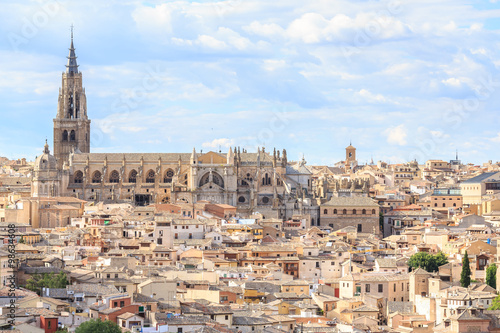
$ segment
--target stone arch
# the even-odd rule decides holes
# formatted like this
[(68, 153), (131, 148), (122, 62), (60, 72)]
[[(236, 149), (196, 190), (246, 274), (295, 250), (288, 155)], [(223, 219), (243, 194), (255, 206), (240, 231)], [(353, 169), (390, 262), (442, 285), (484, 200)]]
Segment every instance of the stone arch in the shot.
[(64, 130), (62, 134), (62, 141), (68, 141), (68, 131), (66, 130)]
[(163, 182), (166, 183), (172, 183), (173, 178), (174, 174), (174, 171), (171, 169), (169, 169), (165, 172)]
[(109, 182), (112, 183), (119, 183), (120, 179), (119, 172), (117, 170), (113, 170), (110, 174), (109, 178)]
[(146, 183), (154, 183), (155, 181), (155, 173), (154, 171), (150, 169), (146, 174)]
[[(224, 181), (222, 177), (216, 172), (212, 172), (212, 182), (222, 188), (224, 188)], [(204, 174), (200, 180), (199, 184), (199, 188), (200, 187), (210, 182), (210, 172), (208, 172)]]
[(69, 137), (70, 142), (71, 141), (75, 141), (76, 139), (76, 134), (75, 130), (71, 130)]
[(92, 183), (100, 183), (101, 181), (101, 172), (97, 170), (92, 174)]
[(83, 183), (83, 172), (79, 170), (75, 172), (74, 177), (74, 183)]
[(129, 183), (136, 183), (137, 179), (137, 171), (134, 169), (130, 171), (129, 176)]

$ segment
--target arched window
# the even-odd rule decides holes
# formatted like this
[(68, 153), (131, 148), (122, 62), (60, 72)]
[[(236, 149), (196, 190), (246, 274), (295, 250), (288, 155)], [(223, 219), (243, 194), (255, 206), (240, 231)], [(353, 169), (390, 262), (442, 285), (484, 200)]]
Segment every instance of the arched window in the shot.
[(443, 202), (442, 207), (446, 207), (446, 204), (444, 203)]
[(75, 141), (76, 139), (76, 135), (74, 130), (71, 130), (70, 135), (70, 141)]
[(76, 171), (74, 175), (74, 183), (82, 183), (83, 181), (83, 172), (81, 171)]
[(164, 183), (171, 183), (174, 175), (174, 171), (172, 169), (168, 169), (165, 173), (164, 179)]
[(453, 207), (456, 207), (456, 203), (453, 203)]
[(137, 173), (137, 172), (134, 168), (129, 174), (129, 183), (136, 183)]
[(343, 209), (343, 215), (346, 215), (347, 214), (347, 210), (345, 209)]
[(77, 94), (75, 97), (76, 102), (75, 105), (75, 118), (79, 118), (79, 97)]
[[(223, 188), (224, 188), (224, 181), (222, 177), (217, 173), (216, 172), (212, 172), (212, 175), (213, 183)], [(199, 185), (200, 187), (208, 183), (209, 183), (210, 178), (210, 174), (208, 171), (200, 180)]]
[(324, 209), (324, 213), (323, 211), (324, 215), (326, 215), (328, 214), (328, 210), (326, 209)]
[(68, 110), (68, 114), (67, 118), (72, 119), (74, 115), (73, 114), (74, 106), (73, 93), (70, 93), (68, 103), (69, 101)]
[(375, 209), (372, 209), (372, 214), (376, 214), (376, 213)]
[(215, 173), (213, 173), (213, 182), (217, 185), (223, 188), (224, 188), (224, 182), (222, 178), (219, 174)]
[(146, 183), (154, 183), (155, 181), (155, 172), (153, 170), (149, 170), (146, 177)]
[(333, 213), (336, 214), (337, 214), (337, 209), (334, 209)]
[(366, 209), (363, 209), (362, 212), (363, 215), (367, 214), (366, 213)]
[(109, 180), (110, 183), (119, 183), (119, 175), (118, 171), (114, 170), (113, 170), (110, 175)]
[(357, 210), (355, 209), (353, 209), (353, 215), (356, 215), (357, 214)]
[(264, 186), (271, 185), (271, 179), (267, 173), (266, 173), (262, 179), (262, 185)]
[(92, 176), (92, 183), (100, 183), (101, 181), (101, 172), (99, 171), (95, 171)]
[(68, 134), (67, 130), (64, 130), (62, 134), (62, 141), (68, 141)]

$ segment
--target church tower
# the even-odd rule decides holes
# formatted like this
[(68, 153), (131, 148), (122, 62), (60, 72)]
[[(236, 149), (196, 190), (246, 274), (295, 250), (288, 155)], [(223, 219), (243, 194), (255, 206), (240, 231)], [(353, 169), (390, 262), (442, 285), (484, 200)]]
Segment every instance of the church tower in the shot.
[(66, 66), (66, 70), (62, 75), (62, 84), (59, 91), (57, 115), (54, 121), (54, 155), (57, 160), (57, 165), (60, 170), (64, 164), (68, 159), (69, 155), (72, 151), (86, 153), (90, 153), (90, 121), (87, 115), (87, 108), (85, 90), (82, 85), (82, 73), (79, 72), (73, 42), (73, 31), (71, 31), (71, 42), (69, 51), (68, 62)]
[(345, 148), (346, 152), (345, 168), (346, 172), (351, 170), (355, 167), (357, 166), (356, 153), (356, 148), (355, 148), (351, 142), (349, 146)]

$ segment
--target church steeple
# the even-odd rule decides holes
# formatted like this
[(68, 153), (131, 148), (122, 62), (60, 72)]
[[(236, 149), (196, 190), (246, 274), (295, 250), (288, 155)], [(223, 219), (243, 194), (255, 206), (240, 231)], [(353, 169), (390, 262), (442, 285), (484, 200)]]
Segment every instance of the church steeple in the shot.
[(77, 59), (73, 42), (73, 26), (71, 26), (71, 42), (69, 50), (68, 63), (66, 66), (67, 67), (66, 72), (66, 73), (70, 74), (74, 74), (78, 73), (78, 67), (76, 59)]
[(57, 115), (54, 121), (54, 146), (53, 144), (54, 155), (57, 160), (58, 167), (61, 169), (64, 163), (68, 161), (70, 153), (90, 153), (90, 121), (87, 115), (87, 107), (85, 90), (82, 81), (82, 73), (78, 70), (73, 39), (73, 28), (71, 28), (71, 41), (66, 69), (62, 74), (62, 83), (59, 91)]

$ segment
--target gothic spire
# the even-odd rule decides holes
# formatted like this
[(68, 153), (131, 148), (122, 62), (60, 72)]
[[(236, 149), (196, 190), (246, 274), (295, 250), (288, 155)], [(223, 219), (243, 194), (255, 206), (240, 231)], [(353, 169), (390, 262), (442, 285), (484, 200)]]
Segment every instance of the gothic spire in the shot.
[(70, 50), (68, 58), (68, 64), (66, 65), (67, 69), (66, 68), (66, 73), (70, 74), (74, 74), (78, 73), (78, 67), (76, 59), (75, 50), (73, 43), (73, 26), (71, 26), (71, 39)]

